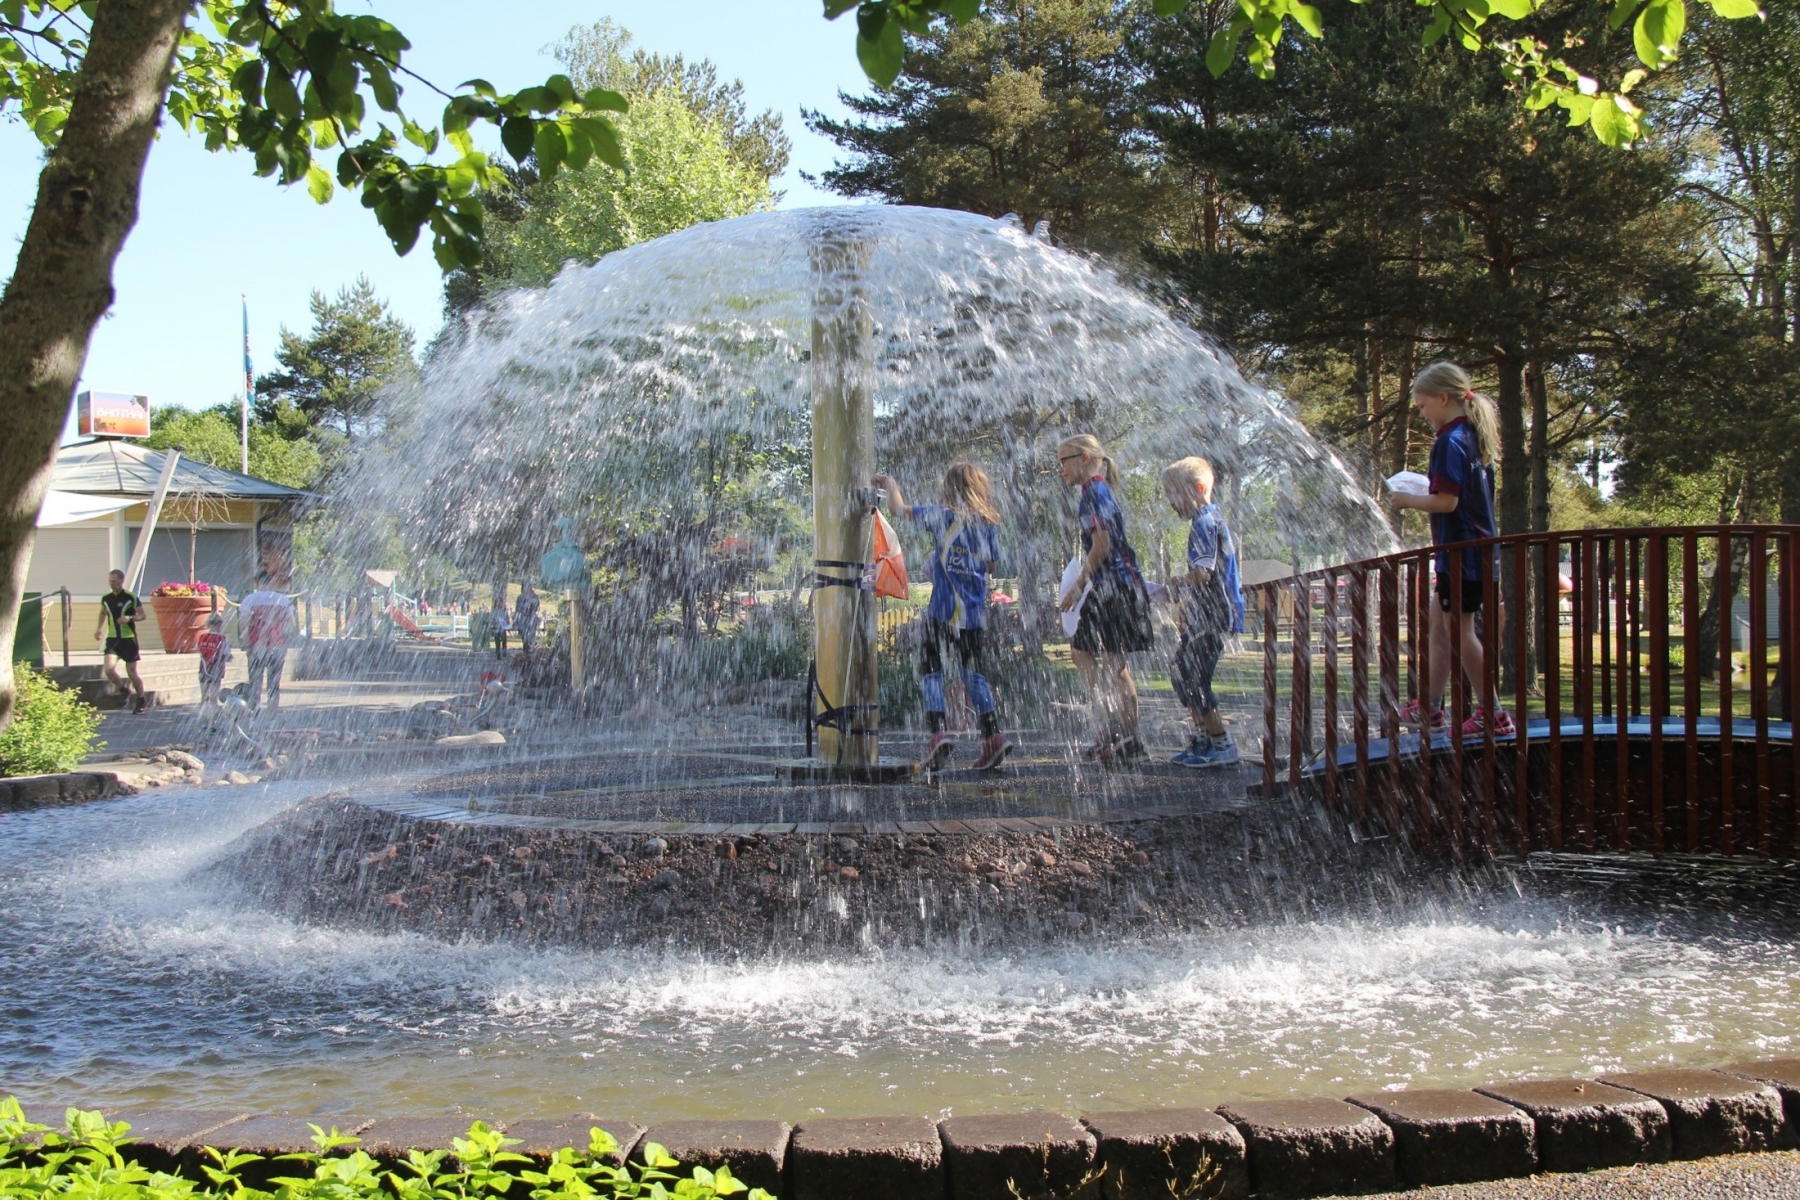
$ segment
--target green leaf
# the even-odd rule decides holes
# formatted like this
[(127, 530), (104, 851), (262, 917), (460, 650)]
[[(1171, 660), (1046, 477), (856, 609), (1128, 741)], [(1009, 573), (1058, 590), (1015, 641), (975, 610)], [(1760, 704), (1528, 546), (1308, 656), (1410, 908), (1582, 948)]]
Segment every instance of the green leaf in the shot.
[(1636, 140), (1639, 132), (1639, 124), (1636, 114), (1621, 106), (1622, 97), (1606, 95), (1597, 99), (1593, 106), (1588, 123), (1595, 136), (1604, 144), (1616, 148), (1627, 146)]
[(1323, 25), (1319, 10), (1311, 5), (1295, 2), (1289, 8), (1290, 15), (1309, 35), (1316, 39), (1323, 36)]
[(1573, 92), (1567, 92), (1558, 97), (1558, 104), (1569, 112), (1569, 127), (1579, 127), (1586, 124), (1590, 118), (1596, 102), (1594, 97)]
[[(981, 0), (943, 0), (943, 10), (953, 23), (962, 25), (974, 20), (979, 16)], [(1162, 16), (1161, 7), (1171, 0), (1158, 0), (1158, 11)]]
[(517, 162), (523, 163), (532, 151), (536, 122), (528, 116), (515, 116), (507, 119), (501, 126), (501, 138), (504, 146)]
[(1226, 26), (1218, 31), (1210, 42), (1205, 60), (1209, 73), (1216, 78), (1222, 76), (1235, 56), (1243, 34), (1249, 27), (1249, 20), (1240, 14), (1233, 17)]
[(1715, 13), (1723, 19), (1744, 19), (1752, 17), (1763, 17), (1764, 14), (1755, 0), (1708, 0)]
[(869, 79), (881, 88), (891, 87), (903, 67), (904, 59), (904, 46), (901, 27), (897, 21), (889, 19), (880, 22), (878, 35), (873, 39), (859, 31), (856, 47), (859, 61)]
[(1188, 5), (1188, 0), (1154, 0), (1153, 9), (1158, 17), (1170, 17), (1176, 15), (1185, 10)]
[(824, 0), (824, 16), (828, 19), (835, 19), (858, 4), (860, 0)]
[(583, 109), (610, 111), (625, 113), (629, 111), (629, 104), (625, 97), (618, 92), (602, 88), (594, 88), (580, 97)]
[(593, 153), (608, 165), (624, 171), (626, 163), (622, 145), (616, 129), (610, 121), (602, 116), (577, 118), (571, 123), (587, 137), (592, 146)]
[(1685, 30), (1686, 16), (1684, 0), (1650, 0), (1633, 25), (1634, 45), (1639, 58), (1647, 67), (1660, 68), (1674, 61), (1678, 55), (1680, 42)]
[(302, 108), (299, 95), (289, 74), (283, 67), (276, 66), (269, 75), (264, 88), (267, 106), (285, 121), (294, 121), (300, 119)]
[(309, 165), (306, 176), (308, 192), (313, 200), (319, 204), (328, 203), (333, 194), (333, 184), (329, 173), (315, 162)]
[(1531, 15), (1537, 4), (1532, 0), (1488, 0), (1489, 6), (1494, 14), (1514, 20), (1521, 20)]
[(568, 145), (562, 129), (554, 121), (541, 121), (537, 123), (533, 141), (533, 145), (543, 177), (552, 179), (567, 157)]
[(1630, 20), (1643, 0), (1616, 0), (1610, 12), (1608, 18), (1609, 27), (1614, 30), (1622, 29)]

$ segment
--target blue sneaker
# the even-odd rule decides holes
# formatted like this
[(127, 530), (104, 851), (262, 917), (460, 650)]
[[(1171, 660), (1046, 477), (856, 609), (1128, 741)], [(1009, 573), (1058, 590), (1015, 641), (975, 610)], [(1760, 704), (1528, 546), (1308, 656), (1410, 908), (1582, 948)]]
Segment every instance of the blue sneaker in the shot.
[(1188, 765), (1203, 768), (1237, 765), (1240, 761), (1238, 747), (1231, 741), (1227, 739), (1222, 741), (1214, 741), (1199, 761)]
[(1211, 749), (1212, 744), (1209, 736), (1203, 733), (1192, 735), (1188, 746), (1182, 751), (1172, 756), (1169, 761), (1173, 765), (1192, 768), (1205, 765), (1207, 756)]

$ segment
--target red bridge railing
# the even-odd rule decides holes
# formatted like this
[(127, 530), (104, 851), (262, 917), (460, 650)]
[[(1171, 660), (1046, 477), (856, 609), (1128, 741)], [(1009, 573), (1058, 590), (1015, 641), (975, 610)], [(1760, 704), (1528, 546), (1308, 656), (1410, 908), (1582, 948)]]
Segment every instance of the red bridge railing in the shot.
[[(1488, 854), (1564, 849), (1800, 856), (1800, 766), (1790, 717), (1800, 710), (1800, 594), (1800, 525), (1724, 525), (1565, 531), (1488, 539), (1451, 550), (1478, 548), (1484, 669), (1472, 687), (1464, 679), (1461, 639), (1451, 638), (1447, 710), (1453, 735), (1422, 738), (1400, 724), (1400, 709), (1422, 689), (1432, 651), (1427, 631), (1435, 547), (1327, 568), (1245, 589), (1263, 652), (1263, 786), (1312, 790), (1353, 817), (1417, 842)], [(1518, 736), (1455, 735), (1476, 705), (1512, 711)], [(1452, 629), (1461, 621), (1463, 596), (1452, 588)]]

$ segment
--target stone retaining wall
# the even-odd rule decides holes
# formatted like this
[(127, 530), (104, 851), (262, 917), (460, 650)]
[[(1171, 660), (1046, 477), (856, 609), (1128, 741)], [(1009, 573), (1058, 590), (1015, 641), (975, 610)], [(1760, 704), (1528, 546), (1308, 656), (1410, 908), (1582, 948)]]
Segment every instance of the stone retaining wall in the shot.
[[(1468, 1090), (1432, 1089), (1307, 1099), (1241, 1102), (1205, 1109), (1097, 1113), (1081, 1118), (1043, 1112), (992, 1116), (844, 1118), (640, 1123), (602, 1114), (498, 1123), (525, 1154), (546, 1159), (557, 1147), (585, 1144), (590, 1126), (606, 1128), (633, 1157), (647, 1141), (662, 1143), (685, 1165), (729, 1166), (736, 1177), (788, 1200), (1012, 1200), (1087, 1195), (1131, 1200), (1180, 1196), (1282, 1200), (1361, 1193), (1793, 1148), (1800, 1125), (1800, 1058), (1734, 1064), (1719, 1070), (1664, 1070), (1580, 1079), (1504, 1082)], [(468, 1117), (373, 1119), (351, 1115), (294, 1117), (215, 1111), (146, 1110), (116, 1114), (133, 1126), (132, 1156), (150, 1166), (199, 1174), (199, 1146), (246, 1150), (269, 1156), (311, 1149), (310, 1124), (358, 1134), (363, 1147), (381, 1159), (401, 1158), (409, 1149), (445, 1149), (468, 1128)], [(31, 1118), (53, 1125), (43, 1109), (30, 1108)]]

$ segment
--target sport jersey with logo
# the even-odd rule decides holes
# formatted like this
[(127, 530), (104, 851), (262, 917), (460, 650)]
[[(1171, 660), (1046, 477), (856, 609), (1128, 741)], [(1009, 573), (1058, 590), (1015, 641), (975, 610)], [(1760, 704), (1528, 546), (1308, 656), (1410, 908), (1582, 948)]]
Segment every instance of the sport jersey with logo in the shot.
[(142, 607), (137, 597), (129, 591), (114, 593), (110, 591), (102, 596), (101, 601), (107, 620), (107, 637), (119, 639), (135, 639), (137, 635), (134, 625), (127, 623), (126, 618), (137, 615)]
[(912, 526), (930, 533), (935, 541), (931, 558), (932, 595), (925, 616), (957, 629), (983, 628), (985, 621), (988, 570), (999, 559), (996, 526), (944, 506), (913, 505)]
[(1115, 583), (1140, 588), (1142, 581), (1134, 551), (1125, 537), (1125, 515), (1104, 477), (1094, 476), (1083, 485), (1079, 508), (1079, 520), (1083, 552), (1091, 551), (1094, 533), (1103, 527), (1108, 531), (1111, 541), (1110, 554), (1100, 565), (1093, 582), (1098, 589), (1103, 579)]
[(1237, 542), (1217, 505), (1209, 503), (1200, 508), (1191, 521), (1187, 545), (1187, 560), (1190, 571), (1201, 568), (1218, 573), (1224, 596), (1230, 600), (1232, 608), (1231, 622), (1227, 632), (1240, 633), (1244, 631), (1245, 606), (1241, 588)]
[[(1430, 514), (1433, 541), (1437, 546), (1497, 536), (1494, 507), (1494, 477), (1492, 467), (1482, 461), (1477, 433), (1465, 417), (1459, 417), (1439, 429), (1432, 448), (1429, 469), (1430, 493), (1458, 496), (1458, 506), (1451, 512)], [(1461, 578), (1480, 579), (1480, 551), (1472, 547), (1461, 552)], [(1436, 571), (1442, 575), (1450, 572), (1448, 551), (1436, 554)]]

